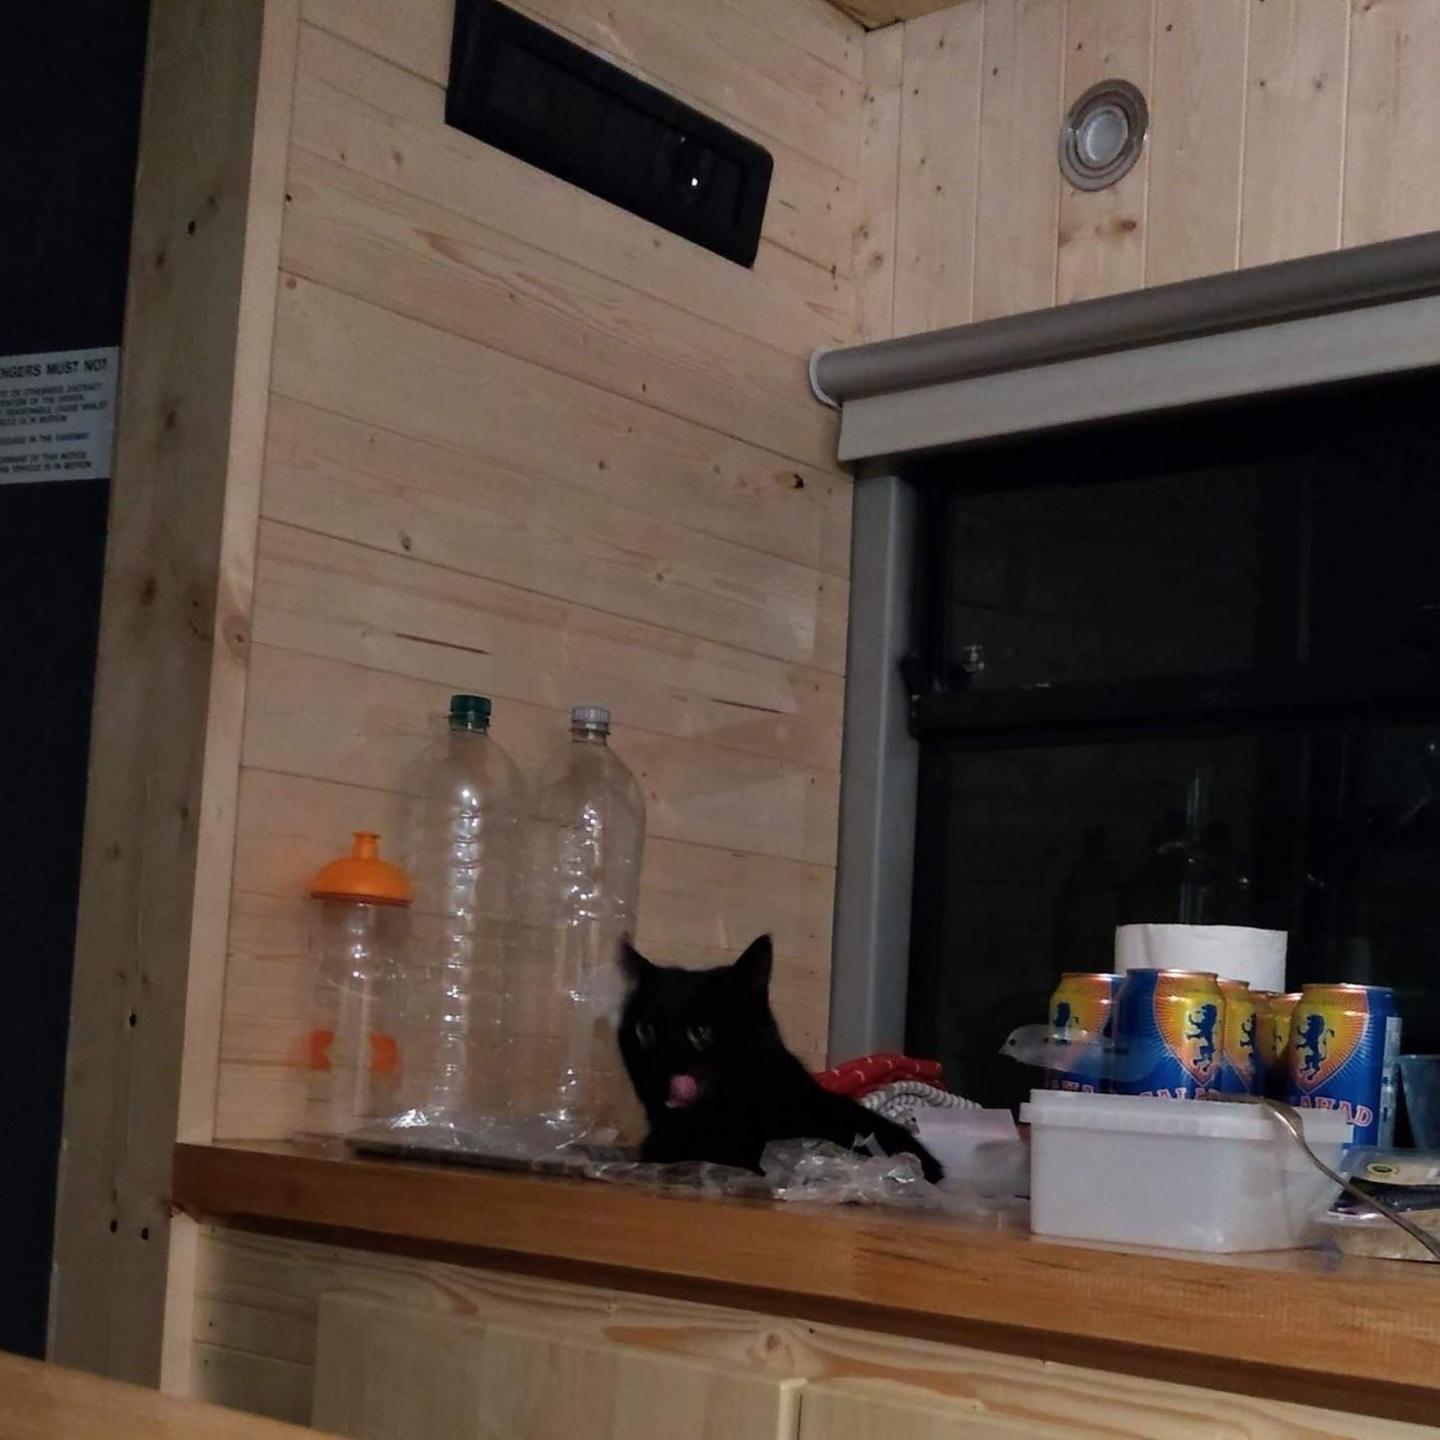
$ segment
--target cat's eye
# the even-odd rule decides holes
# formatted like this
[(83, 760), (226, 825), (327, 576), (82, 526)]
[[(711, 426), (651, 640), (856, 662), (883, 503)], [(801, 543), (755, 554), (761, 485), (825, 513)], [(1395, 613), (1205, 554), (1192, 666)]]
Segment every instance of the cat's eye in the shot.
[(655, 1041), (655, 1032), (653, 1026), (647, 1022), (641, 1021), (636, 1023), (634, 1030), (635, 1037), (641, 1048), (648, 1051), (653, 1048)]
[(687, 1028), (686, 1035), (688, 1041), (692, 1048), (699, 1052), (703, 1052), (711, 1048), (714, 1042), (714, 1032), (710, 1026), (692, 1026)]

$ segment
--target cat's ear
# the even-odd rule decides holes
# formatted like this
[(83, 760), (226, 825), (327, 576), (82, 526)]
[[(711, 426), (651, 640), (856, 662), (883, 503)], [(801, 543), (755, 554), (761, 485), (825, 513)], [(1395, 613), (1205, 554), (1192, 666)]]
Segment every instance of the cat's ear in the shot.
[(619, 955), (621, 969), (627, 980), (633, 985), (640, 984), (656, 967), (633, 946), (629, 936), (624, 936), (621, 941)]
[(732, 970), (737, 979), (747, 987), (763, 994), (767, 991), (773, 963), (773, 950), (771, 938), (767, 933), (754, 940), (734, 963)]

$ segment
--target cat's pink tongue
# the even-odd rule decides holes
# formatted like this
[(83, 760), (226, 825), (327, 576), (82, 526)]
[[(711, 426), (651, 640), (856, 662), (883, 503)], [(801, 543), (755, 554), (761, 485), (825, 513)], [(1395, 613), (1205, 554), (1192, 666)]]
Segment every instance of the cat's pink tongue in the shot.
[(668, 1105), (673, 1108), (683, 1108), (693, 1103), (698, 1095), (698, 1083), (693, 1075), (686, 1074), (677, 1074), (672, 1076), (669, 1085)]

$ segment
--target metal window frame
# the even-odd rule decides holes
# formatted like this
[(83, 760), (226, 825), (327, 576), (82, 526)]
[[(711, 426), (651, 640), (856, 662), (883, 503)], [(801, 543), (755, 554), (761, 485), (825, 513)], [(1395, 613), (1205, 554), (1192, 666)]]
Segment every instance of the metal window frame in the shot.
[(910, 648), (917, 504), (913, 488), (897, 474), (874, 469), (857, 476), (853, 502), (850, 623), (848, 632), (838, 862), (832, 957), (828, 1047), (832, 1059), (850, 1058), (880, 1049), (899, 1049), (905, 1030), (919, 744), (909, 731), (909, 699), (899, 666)]
[(909, 700), (898, 669), (909, 650), (918, 509), (916, 490), (904, 477), (909, 463), (971, 442), (1440, 366), (1440, 232), (885, 342), (815, 353), (810, 374), (818, 397), (841, 408), (840, 459), (856, 466), (839, 850), (832, 960), (829, 1049), (832, 1060), (903, 1045), (905, 1036), (919, 748), (910, 731)]

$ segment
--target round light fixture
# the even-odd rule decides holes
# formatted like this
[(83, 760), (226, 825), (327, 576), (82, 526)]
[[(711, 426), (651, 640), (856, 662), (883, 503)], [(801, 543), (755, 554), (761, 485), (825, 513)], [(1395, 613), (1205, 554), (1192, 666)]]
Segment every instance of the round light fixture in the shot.
[(1126, 81), (1112, 78), (1089, 88), (1071, 105), (1062, 125), (1059, 140), (1059, 164), (1066, 179), (1079, 190), (1095, 191), (1113, 185), (1131, 169), (1141, 153), (1148, 129), (1149, 115), (1146, 100), (1138, 88)]

